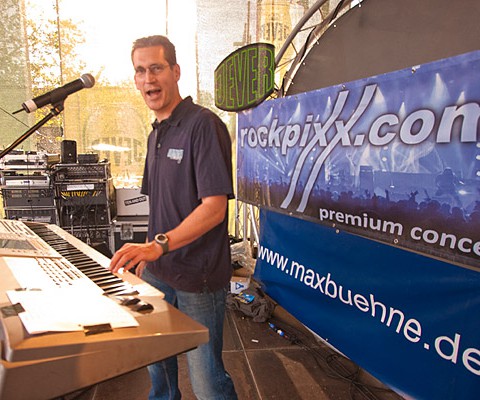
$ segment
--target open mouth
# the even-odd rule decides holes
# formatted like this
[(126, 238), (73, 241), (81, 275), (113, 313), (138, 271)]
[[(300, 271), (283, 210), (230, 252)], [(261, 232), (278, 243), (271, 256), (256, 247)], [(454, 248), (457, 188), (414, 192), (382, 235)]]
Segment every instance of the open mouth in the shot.
[(158, 95), (161, 91), (160, 89), (153, 89), (146, 91), (147, 96), (149, 96), (149, 97)]

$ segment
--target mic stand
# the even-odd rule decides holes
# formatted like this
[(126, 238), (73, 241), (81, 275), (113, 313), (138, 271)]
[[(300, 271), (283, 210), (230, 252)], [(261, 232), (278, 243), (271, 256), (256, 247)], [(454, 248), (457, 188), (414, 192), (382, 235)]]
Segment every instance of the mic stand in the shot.
[(0, 152), (0, 160), (31, 135), (39, 128), (41, 127), (51, 119), (59, 114), (64, 110), (64, 100), (54, 104), (50, 112), (44, 118), (29, 129), (21, 136), (17, 139), (9, 146), (7, 148)]

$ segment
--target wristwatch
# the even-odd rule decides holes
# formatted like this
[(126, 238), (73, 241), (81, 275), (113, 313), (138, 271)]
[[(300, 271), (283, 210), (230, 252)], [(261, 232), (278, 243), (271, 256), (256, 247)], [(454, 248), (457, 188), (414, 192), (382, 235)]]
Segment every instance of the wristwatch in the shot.
[(160, 245), (162, 249), (163, 253), (163, 255), (167, 254), (169, 251), (169, 243), (168, 245), (169, 240), (168, 236), (165, 234), (161, 233), (156, 235), (155, 235), (154, 239), (156, 243)]

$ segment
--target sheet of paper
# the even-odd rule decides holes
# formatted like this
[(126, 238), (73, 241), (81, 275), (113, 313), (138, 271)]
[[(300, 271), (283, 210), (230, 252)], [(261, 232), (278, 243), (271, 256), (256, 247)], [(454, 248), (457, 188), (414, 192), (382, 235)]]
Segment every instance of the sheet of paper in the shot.
[(20, 303), (25, 311), (20, 313), (19, 316), (26, 329), (30, 334), (34, 334), (51, 331), (81, 331), (85, 326), (109, 323), (112, 328), (139, 326), (137, 320), (125, 309), (113, 300), (104, 295), (88, 293), (88, 296), (82, 290), (66, 289), (51, 289), (49, 290), (38, 290), (6, 291), (12, 304)]

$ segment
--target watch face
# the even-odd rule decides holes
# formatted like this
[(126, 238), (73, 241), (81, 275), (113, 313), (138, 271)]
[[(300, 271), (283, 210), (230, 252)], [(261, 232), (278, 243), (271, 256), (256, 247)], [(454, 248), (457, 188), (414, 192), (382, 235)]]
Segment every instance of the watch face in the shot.
[(169, 239), (168, 239), (167, 235), (163, 234), (159, 234), (155, 235), (155, 242), (161, 246), (163, 251), (163, 254), (165, 254), (169, 252), (169, 247), (168, 243)]
[(168, 241), (168, 237), (164, 234), (157, 234), (155, 238), (157, 242), (162, 243), (167, 243)]

